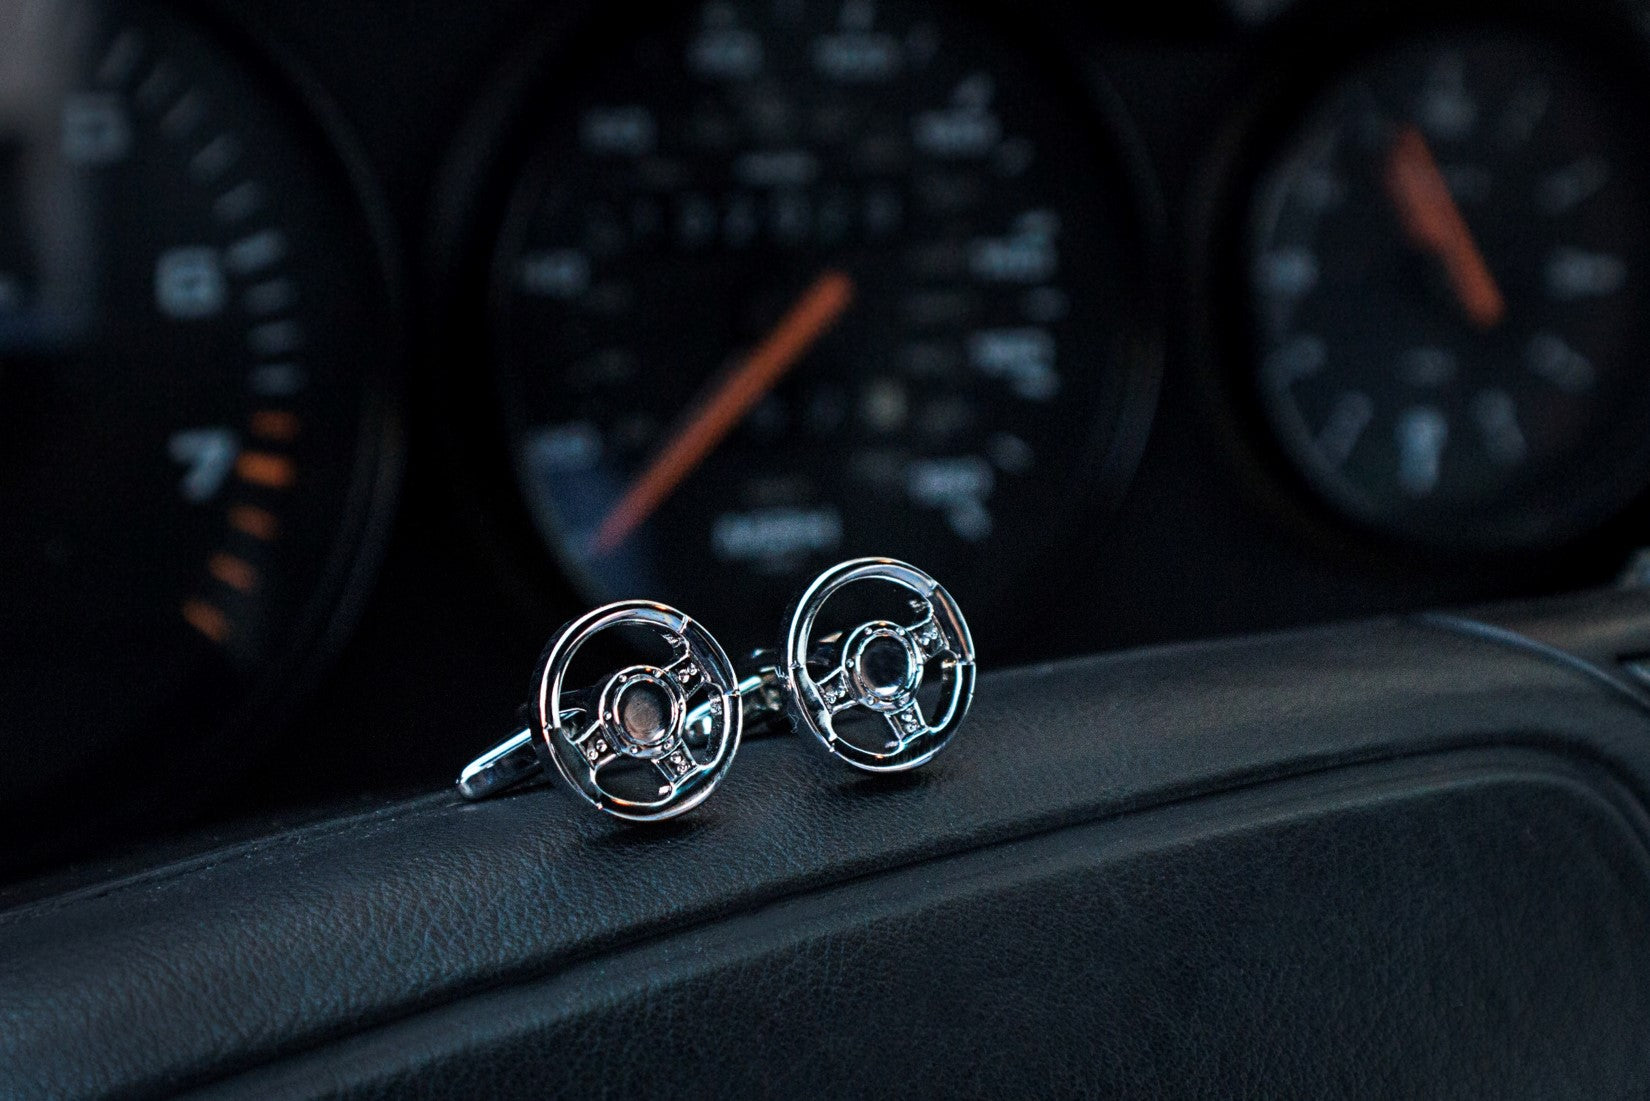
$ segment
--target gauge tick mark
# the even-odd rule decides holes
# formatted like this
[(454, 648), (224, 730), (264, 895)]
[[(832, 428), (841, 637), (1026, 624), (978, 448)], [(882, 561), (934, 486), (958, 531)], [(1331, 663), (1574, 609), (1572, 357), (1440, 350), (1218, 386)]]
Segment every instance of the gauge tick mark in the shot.
[(238, 505), (231, 508), (228, 513), (228, 522), (231, 528), (243, 534), (261, 541), (273, 541), (278, 533), (278, 521), (274, 514), (264, 509), (248, 505)]
[(181, 610), (184, 619), (211, 642), (220, 645), (227, 641), (230, 633), (230, 622), (222, 610), (197, 598), (192, 598), (185, 601)]
[(257, 585), (258, 577), (256, 569), (248, 562), (236, 556), (221, 552), (212, 556), (208, 563), (208, 570), (214, 578), (226, 585), (243, 593), (252, 591)]
[(235, 467), (237, 476), (243, 481), (266, 488), (283, 490), (291, 487), (295, 480), (295, 466), (289, 458), (271, 453), (247, 451), (238, 456)]

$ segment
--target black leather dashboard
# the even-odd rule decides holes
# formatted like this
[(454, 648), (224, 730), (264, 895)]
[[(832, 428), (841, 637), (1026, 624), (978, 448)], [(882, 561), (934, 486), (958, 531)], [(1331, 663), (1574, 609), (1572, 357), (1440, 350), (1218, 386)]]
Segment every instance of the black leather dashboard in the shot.
[[(1391, 1096), (1634, 1096), (1650, 1081), (1650, 878), (1644, 800), (1650, 780), (1650, 711), (1628, 683), (1522, 634), (1438, 616), (1132, 653), (985, 676), (968, 732), (942, 762), (907, 780), (860, 780), (830, 769), (788, 738), (751, 741), (718, 799), (681, 825), (640, 829), (589, 818), (556, 789), (466, 807), (444, 793), (252, 841), (139, 874), (21, 903), (0, 915), (0, 1071), (14, 1096), (159, 1096), (199, 1087), (220, 1096), (868, 1095)], [(1594, 642), (1645, 620), (1650, 598), (1618, 593)]]

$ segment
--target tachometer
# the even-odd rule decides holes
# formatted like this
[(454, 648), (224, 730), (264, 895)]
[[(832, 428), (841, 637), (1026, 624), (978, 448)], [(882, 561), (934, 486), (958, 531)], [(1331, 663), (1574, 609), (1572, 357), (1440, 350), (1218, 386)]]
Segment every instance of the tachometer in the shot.
[(1097, 518), (1098, 488), (1125, 478), (1140, 442), (1156, 367), (1146, 234), (1114, 128), (1080, 81), (992, 25), (933, 2), (751, 2), (669, 11), (581, 53), (549, 91), (493, 254), (492, 342), (519, 483), (542, 535), (593, 595), (648, 594), (700, 611), (729, 641), (748, 646), (772, 635), (785, 599), (825, 563), (869, 552), (921, 562), (974, 610), (996, 604), (1003, 622), (1031, 622), (1053, 537)]
[[(115, 802), (200, 786), (214, 768), (246, 754), (246, 737), (267, 715), (288, 672), (314, 660), (386, 486), (385, 351), (396, 343), (382, 258), (342, 163), (321, 135), (269, 84), (206, 34), (157, 5), (38, 3), (0, 9), (0, 581), (0, 725), (8, 764), (0, 781), (0, 807), (31, 816), (28, 835), (5, 841), (11, 861), (58, 836), (62, 785), (73, 784), (82, 827)], [(233, 722), (235, 736), (206, 754), (201, 739)], [(167, 774), (179, 783), (144, 791)]]

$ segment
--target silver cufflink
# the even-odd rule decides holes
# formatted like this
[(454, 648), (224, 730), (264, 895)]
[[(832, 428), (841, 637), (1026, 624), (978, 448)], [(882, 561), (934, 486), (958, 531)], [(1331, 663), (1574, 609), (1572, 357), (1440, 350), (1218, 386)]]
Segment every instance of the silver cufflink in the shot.
[[(605, 604), (557, 630), (540, 660), (522, 728), (466, 766), (456, 785), (465, 799), (482, 800), (545, 773), (558, 775), (594, 807), (626, 820), (659, 821), (686, 812), (708, 798), (731, 765), (746, 721), (784, 720), (840, 761), (870, 773), (902, 771), (922, 766), (947, 746), (968, 713), (975, 684), (975, 656), (971, 633), (956, 601), (933, 577), (911, 565), (890, 559), (868, 558), (841, 563), (815, 578), (793, 609), (783, 650), (757, 655), (758, 670), (740, 682), (722, 646), (703, 626), (672, 607), (642, 600)], [(650, 659), (612, 669), (619, 634), (624, 645), (653, 651)], [(900, 619), (863, 611), (898, 607)], [(833, 632), (829, 625), (845, 621), (854, 625)], [(600, 671), (592, 680), (576, 673)]]
[[(522, 729), (469, 764), (456, 783), (463, 797), (474, 800), (497, 794), (535, 776), (554, 772), (597, 809), (630, 821), (659, 821), (686, 812), (705, 800), (725, 776), (739, 745), (743, 718), (734, 668), (719, 643), (702, 625), (672, 607), (645, 601), (623, 601), (598, 608), (558, 629), (541, 657)], [(581, 684), (577, 671), (611, 669), (615, 644), (653, 651), (647, 659)]]
[[(796, 730), (851, 767), (872, 772), (902, 771), (922, 766), (945, 748), (968, 714), (976, 677), (974, 645), (965, 619), (953, 597), (932, 577), (914, 566), (891, 559), (867, 558), (842, 563), (819, 575), (803, 594), (792, 612), (783, 651), (758, 653), (759, 670), (739, 684), (746, 717), (757, 722), (785, 715)], [(869, 597), (880, 589), (885, 612), (892, 603), (906, 613), (900, 618), (855, 618), (853, 607), (842, 610), (853, 627), (832, 633), (828, 625), (841, 621), (835, 603), (874, 605), (851, 597)]]

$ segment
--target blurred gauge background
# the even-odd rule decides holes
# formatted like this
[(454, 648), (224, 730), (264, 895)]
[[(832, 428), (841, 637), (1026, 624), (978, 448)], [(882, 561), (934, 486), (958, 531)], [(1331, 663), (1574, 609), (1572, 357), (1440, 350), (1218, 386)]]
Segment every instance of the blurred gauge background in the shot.
[(1249, 289), (1249, 354), (1262, 425), (1308, 490), (1350, 522), (1407, 545), (1456, 554), (1502, 554), (1557, 547), (1624, 513), (1650, 480), (1650, 287), (1641, 268), (1650, 247), (1650, 163), (1642, 139), (1650, 118), (1644, 75), (1608, 42), (1566, 28), (1491, 19), (1400, 34), (1347, 59), (1289, 120), (1255, 181), (1243, 265)]
[[(0, 782), (6, 861), (22, 863), (133, 813), (161, 819), (196, 805), (218, 778), (247, 764), (308, 673), (319, 667), (355, 599), (388, 498), (397, 454), (388, 397), (400, 334), (375, 222), (329, 130), (311, 114), (311, 102), (237, 40), (152, 3), (0, 5), (0, 517), (0, 700), (7, 767)], [(214, 737), (228, 738), (229, 753), (208, 747)]]
[[(1644, 536), (1643, 215), (1643, 31), (1597, 7), (1531, 1), (1497, 12), (1304, 3), (1240, 31), (1211, 9), (934, 0), (427, 6), (251, 0), (62, 6), (0, 1), (0, 559), (10, 774), (0, 787), (14, 853), (144, 808), (148, 828), (207, 794), (225, 815), (445, 782), (521, 698), (532, 656), (558, 622), (612, 596), (667, 598), (699, 616), (736, 652), (781, 637), (784, 606), (822, 566), (856, 553), (894, 553), (932, 570), (962, 601), (988, 668), (1114, 648), (1571, 589), (1611, 579)], [(373, 566), (395, 460), (401, 326), (382, 223), (419, 266), (411, 475), (382, 577)], [(1170, 240), (1191, 277), (1166, 314), (1159, 247)], [(1502, 124), (1520, 103), (1533, 126), (1511, 143)], [(265, 755), (244, 786), (220, 780)]]
[(1152, 200), (1143, 195), (1130, 137), (1102, 84), (1020, 19), (928, 0), (867, 3), (746, 1), (643, 8), (583, 29), (537, 84), (497, 166), (507, 213), (478, 245), (491, 285), (473, 320), (492, 356), (498, 405), (482, 434), (501, 433), (545, 576), (563, 569), (587, 601), (642, 595), (675, 603), (714, 627), (734, 651), (775, 640), (788, 601), (825, 565), (861, 554), (893, 555), (922, 565), (956, 593), (999, 658), (1032, 651), (1042, 606), (1082, 565), (1073, 549), (1097, 529), (1130, 475), (1150, 419), (1160, 357)]

